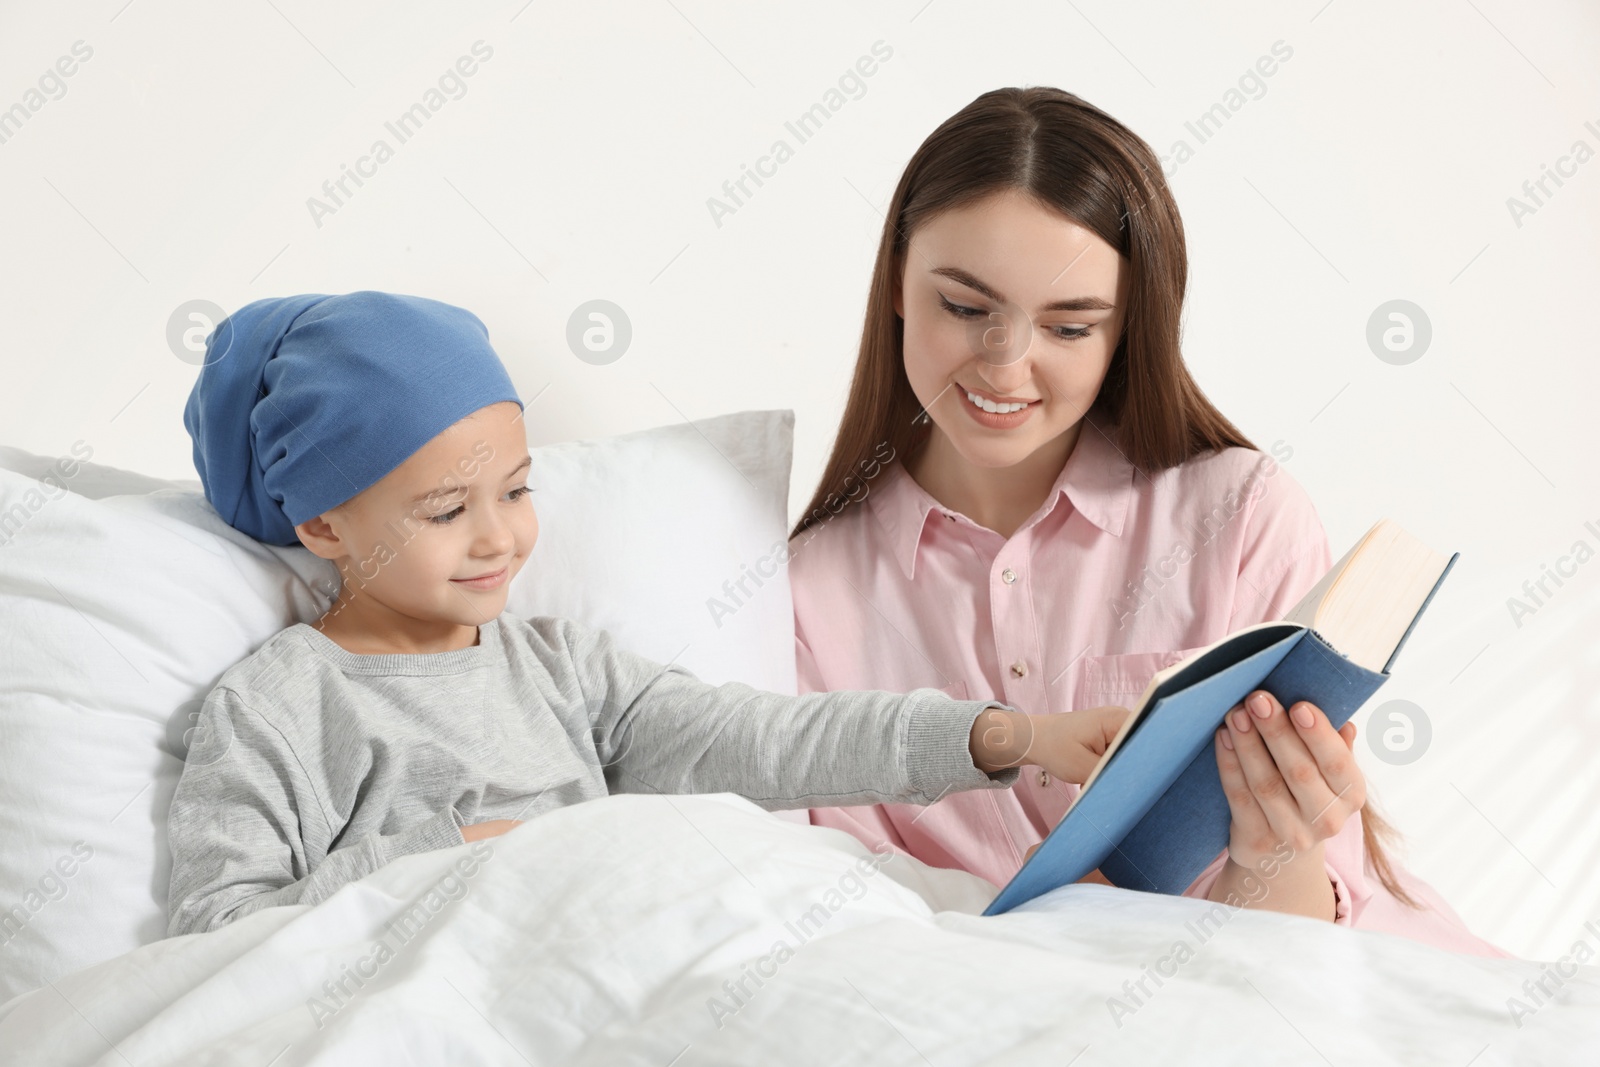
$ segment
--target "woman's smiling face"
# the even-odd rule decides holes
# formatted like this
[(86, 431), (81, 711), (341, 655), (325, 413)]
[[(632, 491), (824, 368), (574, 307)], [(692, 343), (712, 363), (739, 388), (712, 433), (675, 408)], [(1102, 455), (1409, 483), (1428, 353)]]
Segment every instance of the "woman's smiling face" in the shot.
[[(1094, 402), (1123, 330), (1129, 263), (1099, 236), (1022, 193), (1008, 190), (942, 213), (920, 226), (912, 235), (894, 305), (904, 322), (904, 365), (914, 393), (935, 424), (970, 464), (991, 468), (1013, 466), (1076, 425)], [(991, 414), (973, 402), (969, 393), (1001, 409)], [(1007, 415), (1005, 407), (1028, 406)]]

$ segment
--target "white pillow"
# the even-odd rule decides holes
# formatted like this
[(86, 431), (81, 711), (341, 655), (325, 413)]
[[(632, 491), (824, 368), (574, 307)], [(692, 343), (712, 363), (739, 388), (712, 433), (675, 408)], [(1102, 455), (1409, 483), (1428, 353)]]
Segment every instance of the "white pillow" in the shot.
[[(300, 547), (268, 547), (226, 526), (192, 481), (162, 481), (122, 470), (0, 447), (0, 842), (0, 1001), (164, 936), (170, 860), (164, 824), (194, 717), (219, 675), (284, 627), (321, 616), (337, 586), (334, 567)], [(674, 659), (709, 682), (736, 680), (785, 694), (795, 692), (793, 615), (786, 573), (731, 605), (723, 588), (784, 544), (794, 414), (788, 410), (747, 412), (593, 441), (534, 448), (530, 483), (541, 529), (539, 542), (507, 595), (510, 613), (563, 615), (611, 630), (622, 646), (662, 661)], [(712, 614), (712, 597), (734, 610)]]

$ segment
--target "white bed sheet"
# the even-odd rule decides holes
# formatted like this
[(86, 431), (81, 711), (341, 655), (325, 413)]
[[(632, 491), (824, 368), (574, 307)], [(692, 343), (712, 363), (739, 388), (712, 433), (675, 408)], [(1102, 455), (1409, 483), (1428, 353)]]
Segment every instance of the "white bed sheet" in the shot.
[[(1201, 938), (1195, 924), (1212, 904), (1085, 885), (1069, 886), (1005, 917), (979, 917), (994, 888), (967, 873), (935, 869), (900, 855), (883, 862), (845, 833), (781, 822), (738, 796), (614, 796), (549, 813), (489, 842), (405, 857), (314, 906), (270, 908), (214, 932), (158, 941), (0, 1005), (0, 1061), (27, 1065), (336, 1064), (878, 1064), (1424, 1064), (1593, 1063), (1600, 1044), (1600, 967), (1582, 966), (1517, 1026), (1507, 1004), (1548, 970), (1539, 962), (1461, 957), (1406, 940), (1294, 917), (1232, 909)], [(418, 924), (404, 935), (391, 924), (409, 912)], [(343, 978), (347, 995), (324, 984)], [(1193, 953), (1177, 963), (1178, 941)]]

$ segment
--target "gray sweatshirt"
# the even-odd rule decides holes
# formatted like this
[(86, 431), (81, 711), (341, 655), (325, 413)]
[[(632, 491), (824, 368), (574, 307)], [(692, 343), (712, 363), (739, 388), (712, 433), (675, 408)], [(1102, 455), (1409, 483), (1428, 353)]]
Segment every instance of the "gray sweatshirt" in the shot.
[(551, 809), (615, 793), (736, 793), (767, 809), (896, 802), (930, 804), (951, 790), (1009, 787), (1020, 771), (982, 772), (972, 763), (968, 734), (979, 711), (1000, 701), (954, 699), (936, 689), (778, 695), (735, 682), (718, 686), (621, 649), (607, 633), (564, 618), (501, 616), (480, 627), (477, 645), (434, 654), (355, 654), (303, 622), (285, 629), (223, 674), (203, 705), (170, 810), (169, 936), (212, 930), (251, 912), (276, 905), (313, 904), (400, 856), (462, 844), (461, 827), (484, 820), (532, 818)]

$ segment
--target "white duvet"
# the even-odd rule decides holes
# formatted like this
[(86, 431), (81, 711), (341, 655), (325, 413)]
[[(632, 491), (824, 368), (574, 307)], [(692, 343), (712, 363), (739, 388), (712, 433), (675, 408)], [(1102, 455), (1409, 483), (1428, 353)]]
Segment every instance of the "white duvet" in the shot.
[[(876, 855), (841, 832), (780, 822), (740, 797), (615, 796), (549, 813), (487, 842), (402, 858), (316, 906), (270, 908), (216, 931), (151, 944), (0, 1005), (0, 1062), (31, 1065), (298, 1064), (829, 1064), (1449, 1064), (1600, 1064), (1600, 969), (1458, 956), (1398, 938), (1269, 913), (1226, 909), (1199, 926), (1212, 904), (1085, 885), (1069, 886), (1005, 917), (979, 916), (995, 889), (972, 875)], [(1551, 996), (1524, 985), (1542, 979)]]

